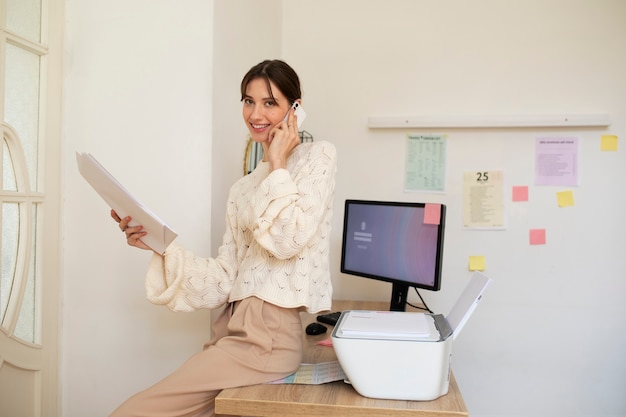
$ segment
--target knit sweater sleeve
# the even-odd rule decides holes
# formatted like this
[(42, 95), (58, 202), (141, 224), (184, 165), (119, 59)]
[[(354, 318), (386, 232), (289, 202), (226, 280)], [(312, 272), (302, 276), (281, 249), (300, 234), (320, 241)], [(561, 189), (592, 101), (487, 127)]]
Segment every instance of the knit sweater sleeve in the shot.
[(260, 185), (251, 202), (256, 220), (254, 235), (256, 241), (269, 252), (278, 259), (288, 259), (299, 253), (302, 249), (319, 231), (319, 227), (332, 201), (334, 193), (334, 177), (336, 169), (336, 149), (330, 142), (319, 142), (306, 149), (306, 154), (293, 159), (295, 165), (273, 171)]
[(228, 301), (236, 271), (236, 252), (231, 233), (227, 232), (222, 245), (216, 258), (202, 258), (183, 248), (175, 242), (169, 245), (163, 256), (154, 254), (150, 263), (146, 278), (146, 290), (148, 300), (155, 304), (166, 305), (171, 311), (188, 312), (200, 309), (211, 309), (219, 307)]

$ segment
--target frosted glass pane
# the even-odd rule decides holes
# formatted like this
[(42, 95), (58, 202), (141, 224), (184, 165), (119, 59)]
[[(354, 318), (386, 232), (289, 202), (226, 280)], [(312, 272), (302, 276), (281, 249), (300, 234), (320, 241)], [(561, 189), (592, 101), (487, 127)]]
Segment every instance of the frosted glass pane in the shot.
[(39, 191), (36, 186), (37, 182), (38, 130), (39, 132), (40, 60), (39, 56), (7, 43), (6, 47), (5, 84), (5, 121), (15, 129), (18, 135), (25, 153), (31, 189)]
[[(31, 249), (31, 257), (28, 263), (28, 272), (25, 291), (23, 296), (21, 308), (15, 330), (15, 336), (25, 341), (32, 343), (40, 343), (40, 336), (37, 324), (39, 321), (37, 320), (40, 309), (37, 295), (39, 292), (36, 287), (38, 283), (37, 279), (36, 258), (36, 242), (33, 238)], [(33, 205), (33, 217), (31, 227), (33, 231), (37, 229), (37, 205)]]
[(23, 36), (35, 42), (40, 42), (41, 34), (41, 0), (6, 0), (6, 25), (8, 30)]
[(0, 293), (0, 324), (4, 319), (7, 309), (9, 298), (13, 285), (16, 267), (17, 254), (19, 234), (19, 208), (17, 203), (2, 203), (2, 226), (1, 256), (0, 260), (1, 264)]
[(7, 141), (3, 141), (3, 169), (2, 176), (3, 190), (8, 191), (17, 191), (16, 177), (8, 146), (6, 142)]

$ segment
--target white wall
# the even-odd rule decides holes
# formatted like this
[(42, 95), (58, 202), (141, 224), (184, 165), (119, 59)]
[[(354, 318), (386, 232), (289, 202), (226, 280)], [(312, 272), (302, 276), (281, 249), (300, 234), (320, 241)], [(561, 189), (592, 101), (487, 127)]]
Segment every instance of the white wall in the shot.
[(214, 42), (214, 69), (213, 76), (214, 100), (212, 171), (213, 175), (212, 194), (212, 222), (215, 226), (212, 233), (211, 246), (215, 255), (223, 237), (226, 208), (226, 201), (230, 187), (243, 173), (243, 158), (248, 137), (248, 131), (242, 117), (240, 83), (245, 73), (254, 65), (266, 59), (281, 58), (282, 20), (282, 0), (234, 0), (226, 1), (215, 1)]
[[(626, 137), (626, 4), (620, 0), (531, 0), (526, 2), (391, 0), (293, 1), (217, 0), (214, 11), (210, 2), (186, 0), (175, 4), (161, 0), (97, 2), (67, 1), (65, 148), (63, 389), (65, 417), (103, 415), (127, 396), (161, 377), (199, 347), (208, 334), (206, 314), (176, 315), (144, 301), (143, 280), (147, 256), (126, 246), (114, 224), (107, 219), (107, 209), (76, 172), (72, 153), (77, 149), (91, 152), (178, 231), (184, 244), (200, 253), (214, 253), (223, 233), (224, 201), (228, 188), (241, 170), (245, 129), (241, 121), (238, 88), (243, 72), (263, 58), (284, 57), (300, 74), (304, 85), (305, 127), (318, 140), (333, 140), (340, 154), (332, 258), (336, 298), (387, 300), (390, 286), (338, 273), (343, 199), (354, 198), (444, 202), (449, 207), (442, 292), (423, 294), (434, 311), (447, 312), (468, 279), (467, 258), (473, 253), (487, 256), (487, 272), (496, 282), (455, 345), (453, 368), (472, 416), (616, 416), (626, 414), (624, 399), (626, 336), (623, 269), (624, 196), (618, 182), (626, 172), (624, 152), (599, 152), (599, 134), (609, 132)], [(446, 194), (403, 193), (405, 131), (368, 131), (367, 116), (385, 114), (526, 114), (583, 113), (608, 112), (614, 121), (609, 130), (434, 130), (449, 135)], [(468, 232), (461, 229), (461, 173), (475, 169), (504, 170), (505, 186), (528, 184), (532, 201), (516, 205), (507, 202), (508, 230), (495, 232)], [(544, 134), (577, 135), (581, 141), (581, 185), (575, 188), (576, 206), (566, 209), (555, 208), (554, 187), (533, 187), (534, 136)], [(532, 226), (548, 229), (548, 245), (530, 247), (525, 237)]]
[(200, 349), (209, 336), (209, 313), (175, 314), (160, 306), (153, 306), (145, 300), (144, 279), (149, 253), (128, 247), (115, 223), (109, 217), (107, 206), (77, 173), (74, 151), (91, 152), (115, 176), (144, 203), (155, 211), (178, 232), (183, 243), (199, 253), (208, 255), (210, 251), (211, 215), (212, 62), (213, 4), (203, 0), (185, 0), (174, 3), (166, 0), (110, 1), (68, 0), (66, 4), (64, 144), (64, 222), (62, 373), (63, 417), (104, 416), (130, 395), (154, 383), (174, 369), (187, 357)]
[[(599, 136), (609, 132), (626, 139), (626, 4), (622, 0), (578, 1), (560, 0), (502, 1), (492, 0), (456, 1), (396, 0), (384, 1), (284, 1), (284, 57), (302, 75), (307, 120), (304, 127), (318, 140), (332, 140), (338, 147), (339, 163), (332, 257), (335, 298), (387, 299), (391, 286), (338, 273), (343, 199), (352, 198), (437, 202), (448, 204), (443, 286), (439, 293), (422, 292), (432, 309), (446, 313), (469, 278), (468, 255), (485, 255), (487, 263), (485, 273), (496, 281), (455, 345), (453, 367), (471, 416), (625, 416), (624, 388), (626, 384), (626, 306), (622, 296), (626, 292), (624, 244), (626, 198), (621, 183), (626, 175), (625, 152), (599, 152)], [(609, 129), (391, 130), (377, 131), (366, 128), (368, 115), (511, 114), (547, 114), (609, 112), (613, 122)], [(506, 203), (508, 229), (504, 231), (463, 231), (461, 225), (461, 179), (464, 171), (503, 170), (507, 200), (512, 185), (530, 185), (530, 202), (518, 204)], [(580, 140), (580, 186), (574, 189), (576, 206), (558, 209), (555, 196), (558, 187), (534, 187), (534, 139), (538, 135), (576, 135)], [(408, 132), (448, 134), (446, 194), (403, 193), (405, 138)], [(547, 246), (529, 246), (528, 228), (547, 228)]]

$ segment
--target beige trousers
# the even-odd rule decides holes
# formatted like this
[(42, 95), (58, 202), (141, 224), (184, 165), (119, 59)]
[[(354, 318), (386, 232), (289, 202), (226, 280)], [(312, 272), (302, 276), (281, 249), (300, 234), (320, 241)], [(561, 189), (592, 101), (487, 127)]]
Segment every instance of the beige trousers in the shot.
[(203, 417), (214, 416), (214, 399), (222, 389), (263, 383), (280, 379), (294, 372), (302, 361), (302, 327), (298, 310), (281, 308), (254, 297), (250, 297), (225, 308), (214, 324), (213, 329), (214, 338), (206, 344), (203, 351), (193, 356), (178, 369), (157, 384), (131, 397), (112, 413), (110, 417)]

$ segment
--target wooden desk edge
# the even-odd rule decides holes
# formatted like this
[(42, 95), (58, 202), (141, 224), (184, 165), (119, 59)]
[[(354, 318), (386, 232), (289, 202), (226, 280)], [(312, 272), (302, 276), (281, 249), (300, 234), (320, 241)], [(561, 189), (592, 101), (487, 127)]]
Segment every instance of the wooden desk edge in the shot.
[[(449, 393), (432, 401), (413, 401), (372, 399), (360, 396), (356, 391), (350, 394), (363, 401), (350, 404), (344, 403), (337, 404), (333, 403), (311, 402), (297, 395), (284, 395), (286, 399), (276, 400), (261, 398), (241, 398), (241, 394), (246, 395), (246, 387), (229, 389), (221, 392), (215, 400), (215, 408), (218, 416), (240, 416), (273, 417), (293, 416), (304, 417), (327, 417), (331, 416), (344, 417), (379, 417), (383, 415), (391, 417), (469, 417), (467, 410), (459, 391), (452, 389), (452, 384), (456, 385), (455, 381), (451, 379), (451, 388)], [(441, 405), (433, 406), (432, 402), (448, 402), (456, 405), (447, 409)], [(301, 386), (298, 391), (306, 390), (313, 386)], [(347, 385), (345, 389), (353, 389)], [(405, 407), (408, 403), (412, 407)], [(289, 386), (285, 390), (290, 391)], [(338, 382), (332, 384), (342, 384)]]

